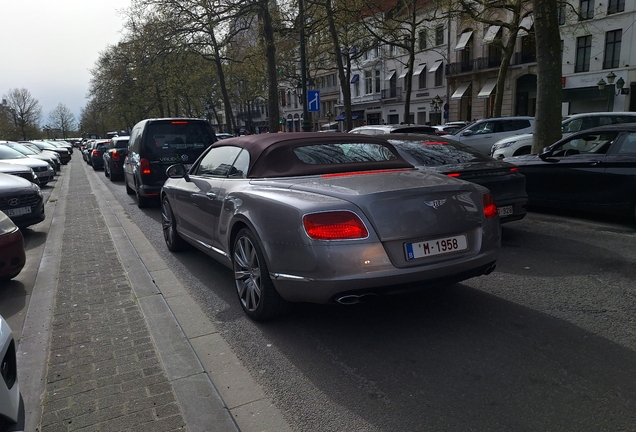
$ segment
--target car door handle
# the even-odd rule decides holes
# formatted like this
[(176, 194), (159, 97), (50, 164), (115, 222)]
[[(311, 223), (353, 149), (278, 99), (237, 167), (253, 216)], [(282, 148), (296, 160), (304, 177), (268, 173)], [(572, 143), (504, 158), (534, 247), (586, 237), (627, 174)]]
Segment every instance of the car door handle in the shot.
[(217, 194), (216, 194), (212, 192), (208, 192), (204, 194), (198, 193), (193, 193), (191, 196), (195, 198), (207, 198), (212, 200), (217, 198)]
[(594, 160), (589, 162), (589, 165), (594, 166), (601, 164), (601, 161), (599, 160)]

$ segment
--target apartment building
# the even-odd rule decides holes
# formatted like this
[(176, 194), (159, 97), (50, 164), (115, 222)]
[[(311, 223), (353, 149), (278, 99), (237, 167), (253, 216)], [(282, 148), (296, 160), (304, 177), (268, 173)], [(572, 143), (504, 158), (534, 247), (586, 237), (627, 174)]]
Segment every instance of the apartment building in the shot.
[[(368, 124), (429, 123), (434, 125), (452, 121), (492, 117), (498, 73), (503, 51), (493, 42), (510, 36), (505, 28), (467, 20), (462, 22), (435, 22), (420, 31), (415, 64), (410, 70), (405, 67), (407, 56), (391, 45), (371, 47), (353, 69), (350, 81), (354, 125)], [(636, 2), (621, 0), (570, 0), (569, 5), (562, 5), (559, 10), (562, 44), (563, 115), (597, 111), (636, 111), (636, 45), (630, 43), (636, 36)], [(534, 19), (532, 11), (528, 9), (520, 19), (513, 57), (505, 80), (502, 115), (535, 115), (537, 77), (536, 45), (533, 33)], [(313, 130), (318, 130), (328, 124), (344, 120), (342, 98), (334, 73), (329, 81), (319, 75), (315, 88), (320, 89), (323, 102), (320, 112), (312, 115)], [(404, 114), (405, 89), (404, 80), (409, 72), (413, 75), (409, 115)], [(496, 18), (510, 22), (503, 9)]]

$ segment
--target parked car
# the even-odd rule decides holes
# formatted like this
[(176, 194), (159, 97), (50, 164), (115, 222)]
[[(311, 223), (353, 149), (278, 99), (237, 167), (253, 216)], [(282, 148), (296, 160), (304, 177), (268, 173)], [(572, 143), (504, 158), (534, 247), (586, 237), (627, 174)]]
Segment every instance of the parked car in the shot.
[(412, 134), (399, 135), (393, 134), (384, 137), (394, 145), (402, 157), (418, 168), (425, 169), (482, 185), (490, 190), (497, 206), (502, 223), (519, 220), (525, 217), (528, 198), (525, 188), (525, 178), (519, 171), (517, 166), (485, 156), (474, 149), (450, 139), (442, 137)]
[(46, 162), (41, 160), (30, 158), (15, 150), (7, 146), (0, 145), (0, 162), (23, 165), (29, 167), (34, 171), (38, 178), (41, 186), (45, 185), (50, 181), (54, 180), (55, 172), (53, 168)]
[(104, 167), (104, 162), (103, 157), (104, 153), (108, 148), (110, 144), (110, 139), (102, 139), (95, 141), (88, 156), (89, 158), (89, 165), (91, 165), (95, 171)]
[(354, 128), (349, 131), (349, 133), (357, 134), (376, 135), (382, 135), (392, 133), (417, 133), (434, 134), (436, 129), (431, 126), (411, 124), (406, 124), (402, 125), (367, 125)]
[(90, 164), (90, 157), (89, 157), (92, 150), (92, 147), (96, 141), (96, 140), (93, 139), (86, 142), (81, 151), (82, 153), (83, 160), (88, 164)]
[(188, 169), (181, 163), (167, 169), (169, 177), (161, 191), (163, 231), (168, 250), (177, 251), (189, 245), (196, 247), (234, 271), (240, 304), (250, 319), (261, 320), (272, 318), (286, 311), (291, 302), (302, 302), (351, 304), (367, 297), (406, 289), (404, 283), (415, 282), (410, 288), (417, 289), (436, 283), (451, 283), (492, 272), (500, 243), (500, 222), (492, 194), (482, 186), (429, 171), (414, 169), (385, 138), (359, 134), (315, 132), (253, 135), (226, 139), (214, 144)]
[(496, 142), (504, 138), (516, 135), (531, 133), (534, 131), (534, 117), (520, 116), (515, 117), (509, 117), (491, 118), (479, 120), (462, 129), (452, 136), (454, 139), (474, 148), (483, 154), (490, 156), (492, 145)]
[(3, 430), (24, 430), (25, 414), (24, 404), (21, 397), (20, 392), (17, 369), (16, 342), (13, 334), (9, 326), (2, 316), (0, 316), (0, 373), (2, 377), (0, 380), (0, 428)]
[[(594, 113), (588, 113), (578, 114), (566, 117), (561, 124), (563, 137), (566, 137), (573, 133), (604, 125), (617, 124), (632, 123), (636, 122), (636, 112), (598, 112)], [(533, 134), (525, 134), (516, 136), (505, 138), (495, 143), (492, 147), (491, 154), (494, 158), (501, 159), (507, 157), (531, 154), (531, 150), (533, 142)]]
[[(0, 210), (0, 281), (7, 281), (19, 275), (23, 268), (26, 262), (26, 256), (23, 236), (20, 230), (10, 217)], [(3, 404), (0, 398), (0, 406)], [(3, 409), (0, 407), (0, 413)]]
[(17, 176), (25, 179), (39, 186), (40, 184), (39, 180), (33, 169), (27, 166), (18, 164), (7, 163), (0, 161), (0, 173), (8, 174)]
[(192, 118), (165, 118), (142, 120), (134, 126), (129, 139), (128, 154), (124, 162), (124, 179), (127, 194), (136, 194), (138, 208), (148, 207), (153, 201), (159, 201), (159, 195), (162, 187), (167, 178), (166, 169), (171, 165), (179, 162), (189, 166), (202, 154), (204, 150), (216, 141), (216, 136), (209, 122), (205, 120)]
[(61, 159), (60, 154), (54, 151), (48, 150), (43, 150), (38, 147), (32, 143), (28, 142), (20, 141), (19, 144), (33, 151), (37, 154), (44, 155), (53, 159), (55, 163), (56, 167), (56, 172), (58, 172), (61, 168), (62, 163)]
[(71, 155), (68, 149), (61, 147), (57, 147), (49, 143), (42, 141), (28, 141), (42, 150), (46, 150), (53, 151), (57, 152), (60, 156), (63, 165), (66, 165), (71, 159)]
[(526, 188), (531, 205), (580, 210), (588, 212), (626, 214), (636, 217), (636, 124), (623, 124), (594, 128), (573, 134), (544, 149), (539, 155), (528, 155), (506, 158), (504, 161), (516, 164), (520, 172), (526, 176)]
[(73, 148), (72, 144), (66, 141), (54, 140), (48, 140), (44, 141), (56, 147), (62, 148), (66, 148), (72, 156), (73, 152)]
[(128, 152), (129, 138), (128, 136), (117, 137), (113, 137), (110, 141), (108, 147), (103, 154), (103, 163), (105, 176), (110, 178), (111, 181), (123, 179), (124, 174), (123, 163)]
[(13, 175), (0, 173), (0, 208), (18, 227), (23, 228), (40, 222), (45, 219), (45, 211), (44, 207), (43, 196), (39, 186), (22, 178)]
[(5, 145), (21, 153), (27, 157), (42, 160), (48, 163), (53, 168), (55, 172), (58, 172), (61, 164), (58, 159), (50, 155), (39, 152), (39, 153), (34, 150), (19, 143), (10, 141), (0, 141), (0, 145)]

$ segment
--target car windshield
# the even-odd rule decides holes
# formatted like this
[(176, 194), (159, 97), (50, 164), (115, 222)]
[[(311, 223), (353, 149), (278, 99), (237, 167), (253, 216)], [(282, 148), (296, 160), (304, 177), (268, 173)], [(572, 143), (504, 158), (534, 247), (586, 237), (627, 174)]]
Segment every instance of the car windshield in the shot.
[(37, 155), (37, 153), (33, 150), (25, 146), (19, 144), (15, 144), (11, 143), (13, 144), (8, 144), (8, 148), (9, 147), (25, 155)]
[(318, 165), (326, 165), (367, 162), (376, 162), (396, 160), (397, 156), (387, 147), (379, 144), (363, 143), (343, 143), (337, 144), (310, 145), (295, 148), (294, 153), (301, 161), (307, 164)]
[(9, 147), (4, 145), (0, 145), (0, 159), (18, 159), (27, 158), (25, 155)]
[(119, 140), (115, 142), (115, 148), (121, 149), (123, 148), (127, 148), (128, 146), (129, 140)]
[(427, 167), (473, 162), (487, 161), (492, 160), (471, 148), (458, 143), (447, 141), (434, 141), (411, 139), (390, 139), (389, 142), (394, 145), (403, 157), (415, 166), (429, 166)]

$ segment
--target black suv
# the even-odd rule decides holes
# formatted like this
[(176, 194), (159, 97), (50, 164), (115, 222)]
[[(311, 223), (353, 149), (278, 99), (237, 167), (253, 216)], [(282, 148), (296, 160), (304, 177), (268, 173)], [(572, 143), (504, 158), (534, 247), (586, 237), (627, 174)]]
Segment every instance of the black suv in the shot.
[(188, 118), (144, 119), (133, 127), (129, 140), (128, 154), (124, 162), (124, 177), (127, 194), (136, 194), (138, 207), (143, 208), (158, 200), (159, 193), (167, 177), (166, 170), (171, 164), (182, 163), (188, 168), (202, 153), (208, 147), (216, 141), (216, 136), (213, 129), (208, 121), (200, 119)]
[(128, 151), (129, 139), (129, 136), (118, 137), (120, 136), (111, 138), (108, 148), (103, 154), (104, 172), (106, 177), (109, 177), (113, 181), (123, 179), (124, 173), (123, 164)]
[(103, 168), (104, 164), (103, 157), (104, 152), (107, 150), (111, 140), (97, 140), (92, 147), (88, 155), (89, 163), (95, 171), (96, 170)]

